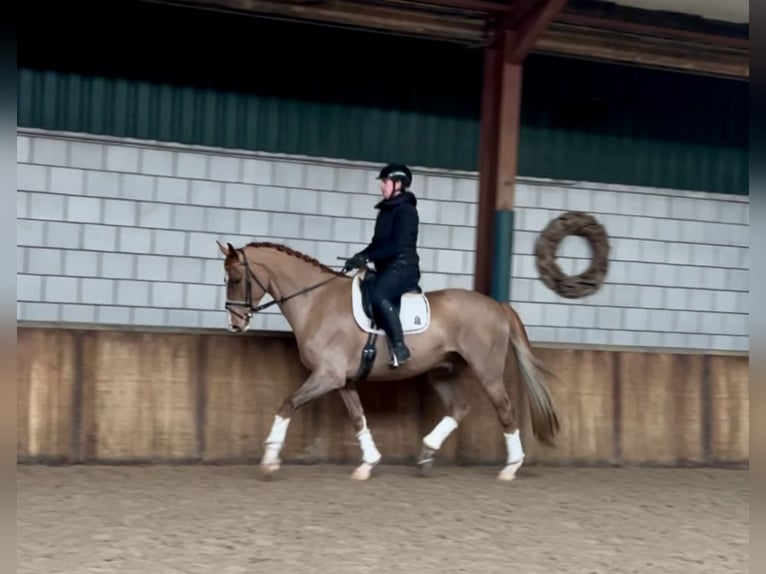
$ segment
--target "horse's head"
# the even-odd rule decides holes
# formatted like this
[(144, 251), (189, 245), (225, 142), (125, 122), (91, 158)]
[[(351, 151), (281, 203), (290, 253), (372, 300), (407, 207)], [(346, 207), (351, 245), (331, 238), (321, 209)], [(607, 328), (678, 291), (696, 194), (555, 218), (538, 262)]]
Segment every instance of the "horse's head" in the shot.
[(228, 312), (229, 330), (236, 333), (242, 333), (248, 330), (253, 312), (266, 293), (268, 283), (258, 278), (252, 266), (252, 262), (247, 260), (244, 249), (236, 249), (229, 242), (225, 246), (216, 241), (220, 251), (225, 257), (224, 264), (226, 291), (226, 301), (225, 306)]

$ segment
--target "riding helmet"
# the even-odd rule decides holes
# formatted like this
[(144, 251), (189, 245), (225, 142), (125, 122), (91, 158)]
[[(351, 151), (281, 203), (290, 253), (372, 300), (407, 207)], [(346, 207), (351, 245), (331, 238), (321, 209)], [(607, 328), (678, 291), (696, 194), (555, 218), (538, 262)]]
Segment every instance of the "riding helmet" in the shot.
[(389, 178), (396, 181), (400, 181), (403, 183), (403, 187), (407, 188), (411, 186), (413, 178), (410, 170), (406, 165), (399, 163), (390, 163), (382, 168), (377, 179), (382, 179)]

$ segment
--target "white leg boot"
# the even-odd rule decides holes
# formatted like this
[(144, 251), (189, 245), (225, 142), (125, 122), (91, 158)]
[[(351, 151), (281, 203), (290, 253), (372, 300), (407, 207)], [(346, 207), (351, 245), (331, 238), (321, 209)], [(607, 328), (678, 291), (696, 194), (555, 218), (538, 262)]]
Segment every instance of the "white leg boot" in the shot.
[(373, 467), (378, 464), (382, 457), (375, 444), (370, 431), (367, 427), (366, 418), (363, 418), (363, 426), (362, 430), (358, 432), (356, 436), (359, 442), (362, 453), (362, 463), (352, 474), (351, 478), (355, 480), (367, 480), (370, 476)]
[(456, 420), (450, 416), (444, 416), (441, 420), (428, 435), (425, 436), (423, 440), (424, 445), (434, 451), (438, 451), (446, 438), (457, 428), (458, 424)]
[(261, 467), (263, 471), (269, 473), (274, 472), (280, 468), (281, 461), (279, 457), (285, 438), (287, 429), (290, 422), (289, 418), (285, 419), (276, 414), (270, 434), (265, 441), (265, 448), (261, 463)]
[(506, 466), (502, 469), (497, 478), (504, 481), (512, 481), (515, 477), (517, 471), (522, 465), (525, 456), (518, 429), (512, 433), (504, 433), (507, 449), (507, 459)]
[(456, 420), (450, 416), (444, 416), (438, 424), (434, 427), (430, 433), (423, 438), (422, 445), (417, 464), (419, 465), (421, 476), (430, 476), (433, 467), (434, 455), (441, 447), (446, 438), (457, 428), (458, 424)]

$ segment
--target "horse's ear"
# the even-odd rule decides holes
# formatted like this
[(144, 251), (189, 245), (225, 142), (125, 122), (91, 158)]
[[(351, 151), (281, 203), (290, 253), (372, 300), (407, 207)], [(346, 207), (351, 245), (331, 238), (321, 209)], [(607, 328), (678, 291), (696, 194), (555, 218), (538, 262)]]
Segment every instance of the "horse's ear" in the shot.
[(228, 244), (228, 248), (223, 245), (217, 240), (216, 239), (217, 246), (218, 244), (219, 249), (224, 256), (224, 257), (228, 257), (230, 253), (229, 250), (230, 249), (234, 250), (231, 248), (231, 244), (229, 242)]
[(233, 256), (237, 255), (236, 254), (236, 250), (234, 246), (230, 243), (227, 243), (228, 248), (229, 250), (229, 254)]

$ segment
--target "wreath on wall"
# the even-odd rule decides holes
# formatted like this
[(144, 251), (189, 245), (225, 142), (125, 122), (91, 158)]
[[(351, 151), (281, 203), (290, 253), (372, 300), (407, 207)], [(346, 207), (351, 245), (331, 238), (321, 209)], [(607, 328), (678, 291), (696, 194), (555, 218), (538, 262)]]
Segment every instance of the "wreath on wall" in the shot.
[[(546, 286), (563, 297), (572, 299), (581, 298), (595, 293), (602, 285), (608, 270), (609, 241), (604, 227), (592, 216), (582, 211), (569, 211), (553, 219), (544, 229), (536, 241), (535, 248), (536, 263), (540, 278)], [(592, 255), (589, 267), (580, 274), (572, 276), (566, 275), (556, 262), (556, 253), (561, 242), (568, 235), (582, 236), (587, 240), (591, 248)]]

